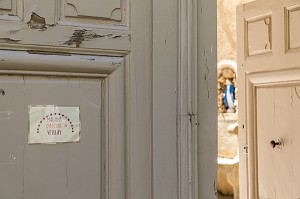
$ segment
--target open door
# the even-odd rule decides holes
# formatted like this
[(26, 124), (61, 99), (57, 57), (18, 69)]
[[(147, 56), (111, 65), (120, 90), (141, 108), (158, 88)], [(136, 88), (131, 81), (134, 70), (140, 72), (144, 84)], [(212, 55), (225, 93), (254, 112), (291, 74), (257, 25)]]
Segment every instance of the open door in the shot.
[(242, 199), (291, 199), (300, 197), (299, 185), (300, 147), (299, 125), (300, 103), (300, 28), (299, 22), (300, 18), (300, 0), (259, 0), (238, 7), (237, 19), (238, 37), (239, 105), (240, 162), (240, 184), (241, 190), (240, 194)]

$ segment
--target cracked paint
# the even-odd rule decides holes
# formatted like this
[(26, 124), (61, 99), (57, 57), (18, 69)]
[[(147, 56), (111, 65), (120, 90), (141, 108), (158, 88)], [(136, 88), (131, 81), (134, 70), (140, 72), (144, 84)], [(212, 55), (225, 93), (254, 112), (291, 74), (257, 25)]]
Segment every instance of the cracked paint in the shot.
[(83, 41), (90, 41), (94, 39), (108, 37), (106, 38), (112, 39), (121, 38), (125, 36), (129, 36), (128, 34), (124, 35), (114, 34), (105, 34), (101, 35), (89, 30), (83, 29), (79, 30), (75, 30), (72, 35), (69, 39), (69, 40), (63, 43), (63, 44), (72, 45), (76, 45), (76, 47), (80, 47)]
[(3, 162), (0, 163), (0, 165), (11, 165), (15, 164), (16, 159), (17, 159), (13, 154), (9, 154), (8, 159), (7, 161)]
[(298, 92), (296, 87), (294, 87), (295, 92), (298, 99), (300, 100), (300, 96)]

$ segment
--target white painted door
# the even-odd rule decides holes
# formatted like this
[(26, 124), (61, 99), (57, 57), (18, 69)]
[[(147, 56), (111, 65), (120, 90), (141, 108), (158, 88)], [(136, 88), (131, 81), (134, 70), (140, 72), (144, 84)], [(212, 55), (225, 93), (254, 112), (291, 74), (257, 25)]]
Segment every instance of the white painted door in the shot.
[[(188, 74), (190, 79), (196, 66), (190, 55), (198, 52), (189, 44), (197, 43), (192, 34), (197, 26), (192, 26), (192, 15), (197, 6), (196, 2), (171, 0), (50, 0), (0, 0), (0, 86), (6, 93), (0, 100), (0, 124), (11, 133), (0, 131), (7, 139), (1, 139), (0, 151), (0, 198), (11, 199), (19, 197), (24, 199), (43, 198), (63, 198), (74, 199), (79, 197), (110, 199), (196, 198), (198, 186), (202, 189), (198, 196), (215, 196), (215, 176), (211, 164), (215, 164), (215, 158), (209, 154), (216, 149), (209, 144), (215, 140), (215, 134), (207, 133), (213, 125), (212, 115), (206, 98), (212, 98), (213, 94), (203, 93), (203, 99), (198, 107), (205, 117), (201, 117), (201, 136), (196, 137), (196, 107), (186, 103), (181, 96), (190, 101), (197, 97), (186, 78)], [(16, 108), (27, 110), (29, 105), (81, 106), (82, 142), (53, 145), (28, 145), (28, 126), (29, 116), (26, 111), (21, 114), (8, 115)], [(215, 62), (214, 52), (200, 59), (203, 65), (199, 73), (206, 73), (199, 89), (206, 89), (212, 70), (208, 70), (207, 63)], [(214, 43), (205, 42), (202, 55), (211, 50), (215, 52)], [(36, 176), (30, 175), (35, 172), (31, 170), (33, 162), (35, 167), (41, 169), (44, 165), (49, 172), (36, 171)], [(200, 38), (210, 37), (214, 31), (204, 29)], [(19, 121), (26, 127), (19, 133), (20, 126), (15, 126), (8, 121)], [(60, 98), (47, 98), (53, 90), (60, 92)], [(92, 97), (75, 97), (81, 93), (89, 93)], [(204, 144), (198, 144), (204, 148), (196, 148), (197, 137)], [(52, 183), (59, 185), (57, 191), (49, 187)], [(43, 84), (48, 88), (43, 94), (40, 90)], [(188, 123), (180, 129), (178, 124), (182, 121)], [(25, 88), (31, 91), (21, 98)], [(197, 160), (197, 150), (203, 151)], [(13, 191), (5, 188), (17, 185)], [(197, 161), (202, 164), (197, 172)], [(18, 171), (13, 178), (8, 174)], [(201, 184), (197, 184), (198, 175), (200, 176)], [(68, 86), (78, 85), (78, 90)], [(29, 82), (37, 77), (34, 85)], [(93, 113), (89, 115), (87, 109), (92, 109)], [(84, 140), (91, 140), (91, 145), (87, 144)], [(69, 151), (68, 147), (75, 148), (74, 152)], [(24, 102), (29, 94), (31, 100)], [(204, 7), (215, 7), (208, 3)], [(81, 172), (83, 165), (88, 169)], [(36, 184), (39, 190), (33, 190)], [(15, 165), (2, 164), (11, 162)], [(179, 68), (179, 51), (181, 55)], [(40, 184), (36, 179), (43, 180)], [(187, 90), (184, 85), (190, 85)], [(13, 140), (19, 134), (18, 140)], [(209, 159), (210, 164), (204, 163)], [(179, 31), (182, 35), (179, 40)], [(178, 83), (181, 77), (183, 82)], [(56, 171), (55, 175), (50, 174)]]
[[(18, 197), (26, 199), (41, 198), (63, 198), (74, 199), (84, 195), (88, 198), (115, 199), (167, 199), (182, 198), (186, 199), (213, 198), (217, 196), (216, 173), (217, 130), (216, 79), (216, 2), (209, 0), (149, 0), (0, 0), (0, 134), (8, 135), (1, 129), (3, 125), (12, 133), (0, 141), (0, 198), (11, 199)], [(19, 114), (11, 114), (15, 108), (27, 110), (29, 105), (82, 106), (81, 139), (93, 140), (91, 146), (85, 142), (51, 145), (42, 144), (34, 146), (28, 144), (28, 128), (29, 116), (26, 111)], [(31, 168), (32, 161), (39, 170), (46, 162), (50, 171), (34, 177)], [(81, 153), (57, 153), (59, 147), (66, 152), (67, 145)], [(57, 193), (48, 187), (57, 180), (60, 187)], [(23, 132), (19, 132), (20, 126), (11, 125), (12, 120), (19, 121), (24, 125)], [(59, 98), (46, 98), (55, 89), (61, 94)], [(80, 172), (81, 165), (90, 165), (91, 171)], [(88, 93), (94, 97), (76, 97), (81, 93)], [(11, 187), (15, 184), (17, 188), (14, 193), (4, 187)], [(46, 83), (45, 97), (39, 88)], [(96, 174), (90, 182), (87, 178), (94, 170)], [(15, 169), (19, 172), (12, 179), (10, 175)], [(37, 183), (36, 178), (43, 178), (43, 183)], [(31, 189), (34, 185), (40, 186), (37, 191)], [(24, 93), (24, 86), (32, 92)], [(78, 85), (78, 90), (67, 86)], [(95, 111), (89, 116), (87, 109)], [(75, 166), (69, 165), (73, 161), (77, 162)], [(30, 84), (32, 78), (36, 80), (34, 84)], [(95, 155), (95, 159), (84, 156)], [(6, 94), (1, 97), (2, 88)], [(28, 94), (31, 100), (25, 102)], [(50, 174), (57, 170), (56, 176)], [(51, 155), (45, 155), (52, 149)], [(19, 134), (18, 140), (13, 140)], [(24, 94), (24, 101), (20, 96)], [(86, 128), (89, 123), (92, 127)]]
[(299, 34), (300, 6), (300, 0), (279, 0), (265, 1), (260, 0), (238, 7), (238, 38), (239, 92), (239, 125), (241, 161), (240, 166), (241, 198), (258, 199), (296, 199), (300, 197), (299, 185), (300, 147), (299, 125), (300, 103), (299, 99), (300, 85), (300, 38)]

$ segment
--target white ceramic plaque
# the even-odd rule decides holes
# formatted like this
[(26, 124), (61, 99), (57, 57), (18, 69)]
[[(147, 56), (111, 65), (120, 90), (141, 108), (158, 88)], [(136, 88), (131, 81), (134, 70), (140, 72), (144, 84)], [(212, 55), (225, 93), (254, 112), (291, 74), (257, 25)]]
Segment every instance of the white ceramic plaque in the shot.
[(80, 138), (80, 112), (79, 107), (75, 106), (59, 106), (48, 105), (44, 106), (29, 106), (29, 126), (30, 130), (29, 135), (29, 144), (50, 144), (72, 142), (79, 142)]

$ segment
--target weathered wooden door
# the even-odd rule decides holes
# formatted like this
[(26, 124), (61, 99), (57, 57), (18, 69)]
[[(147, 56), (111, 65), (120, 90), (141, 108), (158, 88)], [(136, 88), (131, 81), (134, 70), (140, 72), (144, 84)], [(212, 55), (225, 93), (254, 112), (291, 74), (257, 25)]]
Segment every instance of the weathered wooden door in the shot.
[(300, 147), (299, 125), (300, 103), (299, 99), (300, 87), (300, 28), (299, 24), (300, 16), (300, 0), (260, 0), (238, 7), (238, 35), (239, 95), (239, 123), (240, 145), (241, 198), (258, 199), (295, 199), (300, 197), (299, 185)]
[[(1, 93), (0, 106), (0, 197), (5, 199), (64, 198), (74, 199), (85, 198), (94, 199), (151, 198), (151, 177), (152, 95), (152, 9), (149, 1), (105, 0), (101, 1), (91, 0), (80, 1), (76, 0), (0, 0), (0, 89)], [(176, 166), (170, 170), (173, 177)], [(169, 31), (177, 28), (172, 25)]]
[(55, 198), (80, 199), (84, 198), (95, 199), (169, 199), (180, 198), (191, 199), (216, 197), (217, 192), (216, 177), (217, 126), (216, 85), (216, 2), (209, 0), (81, 0), (0, 0), (0, 195), (1, 199), (51, 199)]

